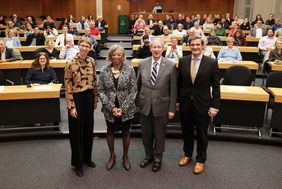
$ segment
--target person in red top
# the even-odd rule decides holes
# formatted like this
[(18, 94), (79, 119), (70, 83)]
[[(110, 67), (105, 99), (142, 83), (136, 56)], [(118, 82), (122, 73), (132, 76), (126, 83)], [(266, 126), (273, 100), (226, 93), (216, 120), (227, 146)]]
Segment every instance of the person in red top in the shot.
[(89, 23), (90, 29), (90, 35), (95, 36), (101, 35), (100, 34), (100, 32), (98, 28), (96, 27), (95, 26), (95, 22), (91, 22)]

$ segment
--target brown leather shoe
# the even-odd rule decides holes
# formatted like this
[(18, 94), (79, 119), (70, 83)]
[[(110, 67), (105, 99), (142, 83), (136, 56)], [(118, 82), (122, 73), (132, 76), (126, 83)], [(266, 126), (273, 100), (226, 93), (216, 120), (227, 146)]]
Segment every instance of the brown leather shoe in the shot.
[(185, 165), (189, 164), (189, 162), (190, 162), (192, 158), (187, 156), (184, 156), (180, 158), (179, 163), (178, 161), (179, 166), (187, 166)]
[(203, 172), (204, 170), (204, 163), (202, 163), (196, 162), (196, 163), (194, 167), (194, 174), (199, 174)]

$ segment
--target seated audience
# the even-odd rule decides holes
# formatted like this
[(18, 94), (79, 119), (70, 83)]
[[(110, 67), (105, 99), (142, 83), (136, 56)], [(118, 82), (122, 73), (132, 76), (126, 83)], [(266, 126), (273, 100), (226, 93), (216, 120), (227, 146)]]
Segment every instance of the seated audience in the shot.
[(152, 35), (157, 36), (165, 34), (163, 32), (163, 22), (160, 20), (159, 19), (158, 23), (153, 26), (153, 30), (154, 30)]
[(273, 31), (275, 31), (280, 28), (282, 27), (281, 23), (280, 18), (276, 18), (275, 21), (275, 22), (272, 26)]
[(194, 27), (191, 27), (195, 29), (194, 30), (197, 36), (201, 37), (201, 38), (206, 35), (204, 33), (200, 26), (199, 22), (197, 21), (194, 22)]
[(155, 36), (154, 37), (151, 33), (151, 31), (149, 27), (145, 27), (143, 35), (141, 37), (141, 46), (143, 43), (142, 37), (145, 35), (147, 35), (149, 37), (149, 41), (152, 41), (153, 40)]
[(249, 20), (247, 19), (249, 18), (246, 18), (242, 21), (244, 22), (240, 24), (240, 29), (243, 30), (250, 30), (251, 29)]
[(277, 39), (274, 35), (274, 33), (272, 29), (268, 29), (267, 34), (268, 35), (261, 37), (263, 38), (260, 38), (258, 45), (259, 50), (261, 55), (262, 56), (264, 61), (263, 62), (267, 60), (269, 55), (269, 52), (275, 48), (275, 44), (277, 40)]
[(275, 22), (275, 20), (273, 14), (269, 14), (269, 18), (266, 20), (265, 25), (267, 25), (272, 26)]
[(34, 31), (34, 33), (30, 35), (28, 35), (26, 40), (26, 44), (30, 46), (37, 46), (44, 45), (45, 43), (45, 39), (44, 35), (39, 32), (40, 31), (38, 26), (35, 26)]
[(241, 29), (239, 29), (235, 32), (234, 37), (234, 46), (247, 46), (247, 43), (245, 35)]
[(213, 49), (211, 47), (207, 46), (208, 42), (207, 38), (203, 38), (204, 43), (203, 46), (203, 52), (202, 50), (203, 55), (207, 56), (211, 58), (216, 59), (215, 54), (214, 56)]
[(238, 48), (233, 46), (234, 42), (234, 38), (231, 38), (229, 37), (226, 42), (227, 42), (227, 46), (226, 47), (222, 47), (219, 52), (218, 55), (217, 59), (220, 61), (241, 61), (242, 59), (242, 57), (240, 52)]
[(95, 26), (95, 22), (89, 22), (90, 31), (90, 35), (95, 36), (99, 36), (100, 34), (100, 32), (98, 28), (96, 27)]
[(68, 29), (68, 33), (73, 35), (74, 36), (80, 36), (79, 32), (78, 31), (74, 26), (74, 23), (71, 22), (67, 25), (69, 26)]
[(263, 27), (263, 25), (262, 21), (258, 20), (256, 24), (251, 30), (251, 36), (258, 38), (260, 38), (266, 35), (267, 33), (267, 31), (265, 27)]
[(226, 30), (223, 26), (222, 22), (218, 22), (215, 29), (215, 32), (217, 36), (225, 36), (226, 34)]
[(68, 23), (75, 23), (76, 22), (73, 16), (74, 15), (69, 15), (67, 19)]
[(166, 51), (165, 57), (168, 58), (172, 59), (172, 60), (176, 61), (183, 56), (182, 46), (178, 45), (178, 38), (177, 36), (173, 36), (171, 39), (171, 44), (167, 46)]
[(44, 38), (57, 37), (58, 35), (58, 31), (54, 28), (52, 28), (49, 26), (48, 25), (46, 30), (44, 30), (43, 35), (46, 37)]
[(147, 17), (149, 18), (145, 21), (146, 25), (152, 26), (155, 22), (155, 21), (152, 14), (151, 14)]
[(58, 35), (58, 36), (55, 43), (56, 46), (62, 46), (66, 45), (67, 41), (66, 43), (67, 38), (69, 38), (73, 41), (74, 41), (73, 39), (73, 35), (68, 33), (68, 29), (67, 25), (64, 25), (62, 31), (62, 33)]
[(150, 57), (152, 54), (150, 50), (150, 45), (149, 36), (147, 35), (143, 35), (142, 38), (143, 44), (140, 44), (142, 45), (138, 48), (137, 55), (136, 54), (137, 58), (143, 58), (141, 59), (145, 58)]
[(3, 39), (4, 42), (7, 47), (10, 48), (17, 47), (21, 46), (21, 43), (18, 37), (16, 37), (13, 29), (11, 29), (8, 34), (8, 36)]
[(8, 62), (15, 61), (16, 59), (15, 55), (14, 54), (13, 49), (9, 48), (6, 47), (3, 40), (0, 40), (0, 55), (1, 53), (0, 59), (0, 63), (3, 62)]
[(107, 24), (108, 23), (104, 20), (103, 20), (102, 16), (98, 16), (96, 21), (95, 24), (96, 28), (97, 27), (99, 31), (104, 31)]
[(47, 15), (46, 20), (43, 21), (43, 29), (46, 30), (48, 25), (49, 26), (52, 28), (56, 28), (55, 24), (51, 17), (52, 16), (48, 16)]
[(3, 15), (0, 15), (0, 26), (2, 27), (7, 25)]
[(208, 17), (203, 25), (203, 29), (206, 30), (210, 30), (214, 28), (214, 23), (213, 25), (212, 21), (210, 17)]
[(172, 33), (171, 35), (168, 27), (168, 26), (165, 25), (163, 28), (163, 35), (160, 36), (161, 40), (165, 43), (163, 44), (166, 45), (166, 43), (170, 42), (172, 37)]
[(13, 29), (15, 34), (15, 36), (19, 37), (19, 33), (16, 27), (14, 27), (14, 23), (11, 21), (7, 21), (7, 26), (5, 30), (5, 36), (8, 37), (8, 34), (11, 29)]
[(27, 16), (26, 19), (26, 25), (27, 23), (31, 25), (32, 29), (33, 28), (37, 25), (35, 18), (34, 20), (32, 16)]
[(188, 30), (194, 26), (194, 24), (191, 19), (191, 18), (187, 16), (186, 18), (185, 16), (185, 20), (184, 29), (187, 30)]
[(210, 34), (207, 39), (208, 42), (207, 45), (213, 45), (222, 46), (223, 44), (222, 42), (218, 36), (216, 36), (216, 34), (215, 30), (211, 30)]
[(39, 52), (41, 53), (38, 53), (35, 60), (33, 61), (32, 66), (28, 71), (26, 77), (26, 84), (32, 84), (37, 85), (42, 84), (57, 83), (57, 77), (55, 72), (53, 68), (50, 67), (50, 65), (49, 58), (47, 54), (43, 52)]
[(282, 38), (278, 38), (278, 39), (275, 44), (275, 49), (273, 49), (270, 51), (268, 61), (282, 60)]
[(64, 46), (63, 47), (60, 51), (59, 58), (61, 59), (68, 60), (73, 58), (79, 51), (78, 47), (73, 45), (74, 44), (73, 42), (73, 38), (67, 37), (66, 40), (66, 45)]
[(132, 30), (133, 35), (142, 35), (142, 33), (143, 33), (146, 26), (145, 22), (140, 18), (139, 17), (135, 24)]
[(239, 29), (239, 25), (235, 22), (232, 22), (232, 26), (231, 24), (230, 29), (228, 35), (230, 37), (234, 37), (235, 32)]
[(184, 31), (184, 28), (182, 24), (180, 22), (177, 26), (177, 29), (176, 29), (172, 31), (172, 35), (179, 37), (180, 39), (184, 37), (187, 33), (185, 29)]
[(92, 14), (89, 14), (87, 17), (86, 21), (89, 25), (90, 23), (91, 22), (95, 22), (94, 18)]
[(24, 37), (28, 37), (27, 36), (34, 33), (33, 28), (30, 23), (26, 23), (25, 26), (25, 30)]
[(183, 14), (179, 13), (177, 19), (176, 18), (175, 23), (178, 27), (178, 24), (182, 24), (180, 25), (184, 26), (185, 22)]
[(40, 49), (36, 50), (36, 53), (35, 51), (36, 55), (41, 52), (43, 52), (47, 54), (50, 60), (51, 59), (56, 59), (60, 56), (58, 56), (59, 54), (57, 49), (55, 48), (54, 47), (54, 41), (51, 39), (47, 39), (45, 43), (45, 47), (43, 48), (38, 48)]
[(262, 24), (264, 24), (264, 22), (261, 16), (261, 14), (257, 14), (255, 20), (251, 22), (251, 26), (254, 27), (255, 25), (255, 23), (256, 25), (258, 21), (261, 21)]
[(88, 21), (87, 23), (84, 16), (82, 16), (81, 15), (80, 20), (77, 24), (77, 28), (76, 26), (77, 30), (83, 30), (89, 28), (89, 26)]

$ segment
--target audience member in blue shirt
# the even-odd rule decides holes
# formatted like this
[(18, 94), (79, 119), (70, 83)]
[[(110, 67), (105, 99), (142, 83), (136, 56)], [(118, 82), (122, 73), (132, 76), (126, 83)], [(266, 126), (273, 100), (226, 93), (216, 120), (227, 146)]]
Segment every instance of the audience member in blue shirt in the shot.
[(49, 58), (47, 54), (43, 52), (41, 52), (37, 54), (36, 58), (32, 64), (32, 66), (28, 71), (26, 77), (26, 84), (42, 84), (57, 83), (57, 77), (55, 71), (50, 67)]
[(228, 47), (222, 47), (219, 52), (217, 59), (220, 61), (241, 61), (242, 59), (241, 53), (240, 52), (238, 48), (233, 46), (234, 40), (233, 38), (228, 38), (227, 42), (226, 40), (227, 46)]

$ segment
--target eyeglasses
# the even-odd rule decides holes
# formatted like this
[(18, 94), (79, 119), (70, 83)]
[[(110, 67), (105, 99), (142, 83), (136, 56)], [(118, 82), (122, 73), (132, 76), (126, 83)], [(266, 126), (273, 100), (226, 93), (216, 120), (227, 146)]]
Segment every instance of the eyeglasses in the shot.
[(82, 48), (84, 48), (89, 49), (90, 47), (91, 46), (81, 45), (79, 46)]

